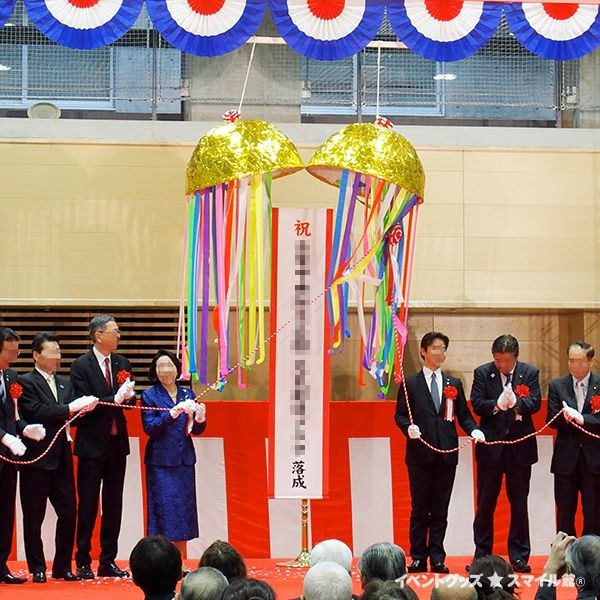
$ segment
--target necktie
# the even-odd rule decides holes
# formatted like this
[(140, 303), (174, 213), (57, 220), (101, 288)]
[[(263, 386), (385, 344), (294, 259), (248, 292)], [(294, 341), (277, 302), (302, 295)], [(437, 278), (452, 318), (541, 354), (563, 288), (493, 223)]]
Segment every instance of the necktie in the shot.
[(578, 411), (581, 413), (583, 411), (583, 407), (585, 403), (585, 398), (584, 381), (578, 381), (576, 385), (576, 395)]
[(505, 387), (511, 387), (511, 373), (507, 373), (509, 374), (506, 374), (507, 381)]
[[(110, 369), (110, 359), (111, 358), (107, 357), (104, 362), (105, 368), (105, 378), (107, 382), (110, 391), (112, 392), (112, 385)], [(111, 435), (117, 435), (118, 429), (116, 418), (113, 416), (111, 427)]]
[(431, 395), (433, 399), (436, 411), (439, 411), (440, 405), (440, 397), (435, 374), (436, 373), (432, 373), (431, 384)]
[(110, 391), (112, 392), (112, 382), (110, 368), (110, 358), (106, 357), (104, 364), (105, 368), (105, 378), (108, 385)]
[(6, 396), (4, 382), (4, 375), (3, 371), (0, 370), (0, 398), (3, 404), (6, 404)]
[(53, 395), (55, 399), (55, 400), (59, 401), (58, 400), (56, 385), (55, 378), (51, 373), (47, 378), (47, 382)]

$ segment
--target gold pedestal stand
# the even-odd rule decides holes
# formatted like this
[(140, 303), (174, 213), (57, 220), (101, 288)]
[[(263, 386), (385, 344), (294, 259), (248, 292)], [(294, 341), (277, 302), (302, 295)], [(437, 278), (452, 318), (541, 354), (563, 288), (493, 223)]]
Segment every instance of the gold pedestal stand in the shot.
[(288, 562), (280, 563), (276, 563), (276, 566), (300, 568), (298, 567), (310, 567), (310, 553), (308, 547), (308, 499), (302, 499), (301, 504), (302, 541), (302, 548), (300, 553), (296, 559)]

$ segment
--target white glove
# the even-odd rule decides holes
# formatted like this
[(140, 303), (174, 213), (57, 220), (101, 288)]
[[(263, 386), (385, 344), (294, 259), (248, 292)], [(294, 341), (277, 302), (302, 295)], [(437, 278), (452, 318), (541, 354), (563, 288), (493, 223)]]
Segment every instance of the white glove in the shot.
[(517, 403), (517, 399), (513, 389), (507, 387), (506, 390), (505, 396), (507, 399), (508, 405), (508, 409), (511, 409), (515, 407)]
[(173, 419), (177, 419), (182, 413), (190, 413), (187, 411), (191, 410), (188, 403), (190, 401), (188, 400), (177, 403), (174, 407), (169, 410), (170, 414)]
[(25, 427), (22, 433), (24, 436), (35, 441), (39, 441), (43, 440), (46, 434), (45, 428), (40, 424), (30, 424)]
[(473, 429), (471, 433), (471, 437), (475, 444), (476, 443), (480, 442), (484, 442), (486, 441), (485, 434), (479, 429)]
[(206, 407), (204, 403), (196, 403), (195, 401), (195, 421), (198, 423), (202, 423), (206, 421)]
[(503, 389), (497, 401), (497, 406), (499, 410), (504, 411), (508, 410), (509, 406), (510, 396), (510, 392), (508, 388), (503, 388)]
[(131, 381), (128, 377), (125, 382), (121, 385), (114, 397), (115, 404), (122, 404), (126, 400), (130, 400), (133, 396), (135, 384), (135, 381)]
[(567, 405), (564, 400), (562, 403), (564, 410), (564, 417), (566, 421), (570, 423), (570, 422), (575, 421), (577, 424), (582, 425), (584, 424), (584, 420), (583, 416), (580, 412), (573, 408)]
[(93, 410), (98, 403), (98, 398), (91, 396), (82, 396), (69, 403), (69, 409), (70, 413), (78, 412), (80, 411), (87, 412)]
[(23, 456), (25, 453), (27, 448), (19, 438), (10, 434), (6, 433), (0, 441), (16, 456)]
[(409, 426), (407, 432), (410, 439), (417, 439), (421, 437), (421, 433), (420, 429), (416, 424), (415, 426), (414, 424)]

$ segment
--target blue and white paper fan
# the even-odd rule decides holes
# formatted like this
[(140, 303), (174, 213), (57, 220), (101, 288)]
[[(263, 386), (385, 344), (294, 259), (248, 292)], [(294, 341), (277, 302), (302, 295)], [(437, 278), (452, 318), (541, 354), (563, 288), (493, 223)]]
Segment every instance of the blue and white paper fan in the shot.
[(32, 22), (46, 37), (63, 46), (80, 49), (89, 49), (102, 47), (108, 45), (122, 37), (132, 26), (141, 12), (144, 0), (24, 0), (25, 7)]
[(149, 15), (155, 27), (164, 38), (175, 47), (187, 53), (202, 56), (214, 56), (226, 54), (242, 46), (257, 30), (263, 18), (266, 7), (266, 0), (145, 0)]
[(504, 7), (507, 24), (518, 41), (531, 52), (543, 58), (554, 60), (568, 60), (580, 57), (592, 51), (600, 45), (600, 15), (599, 6), (594, 4), (530, 3), (506, 3)]
[(320, 60), (338, 60), (352, 56), (364, 48), (378, 34), (384, 15), (384, 0), (269, 0), (269, 6), (277, 29), (288, 45), (303, 56)]
[(406, 0), (387, 3), (387, 13), (391, 26), (398, 37), (409, 49), (423, 57), (434, 61), (447, 62), (463, 59), (474, 54), (492, 37), (498, 26), (502, 13), (502, 5), (495, 2), (481, 2), (454, 0)]
[(6, 23), (12, 14), (17, 0), (0, 0), (0, 29)]

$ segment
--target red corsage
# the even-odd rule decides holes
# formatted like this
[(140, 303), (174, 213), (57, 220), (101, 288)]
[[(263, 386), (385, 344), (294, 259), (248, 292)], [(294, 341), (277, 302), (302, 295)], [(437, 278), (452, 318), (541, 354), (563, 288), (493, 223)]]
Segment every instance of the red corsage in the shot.
[(592, 414), (596, 414), (600, 412), (600, 396), (598, 395), (593, 395), (591, 399), (591, 404)]
[(120, 387), (122, 385), (126, 382), (126, 380), (131, 378), (131, 373), (125, 370), (122, 370), (117, 373), (117, 381)]
[(456, 387), (452, 386), (447, 386), (443, 388), (443, 390), (444, 396), (448, 399), (454, 400), (457, 398), (458, 392)]
[(23, 392), (23, 389), (21, 385), (17, 383), (13, 383), (10, 387), (9, 391), (11, 398), (15, 401), (22, 396)]
[(528, 386), (521, 384), (516, 387), (514, 391), (517, 396), (521, 398), (525, 398), (529, 396), (530, 394), (530, 390)]

